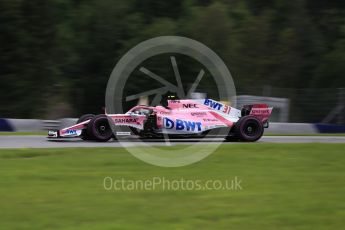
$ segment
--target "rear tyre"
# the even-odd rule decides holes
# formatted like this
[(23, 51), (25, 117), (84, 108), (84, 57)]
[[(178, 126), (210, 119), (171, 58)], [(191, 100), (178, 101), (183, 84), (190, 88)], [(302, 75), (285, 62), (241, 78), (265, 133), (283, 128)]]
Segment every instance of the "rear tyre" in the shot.
[(111, 121), (109, 121), (107, 116), (103, 114), (101, 114), (96, 116), (88, 123), (87, 130), (87, 134), (93, 138), (93, 140), (95, 140), (101, 142), (106, 142), (110, 139), (112, 138), (113, 134), (110, 124)]
[(239, 119), (236, 123), (235, 130), (235, 136), (239, 138), (242, 141), (252, 142), (256, 141), (262, 137), (264, 130), (264, 128), (262, 122), (257, 118), (253, 116), (244, 116)]
[[(77, 124), (83, 122), (87, 120), (89, 120), (95, 117), (95, 115), (93, 114), (87, 114), (83, 115), (78, 119)], [(86, 140), (92, 140), (92, 137), (88, 135), (87, 130), (85, 129), (83, 129), (81, 135), (81, 139)]]

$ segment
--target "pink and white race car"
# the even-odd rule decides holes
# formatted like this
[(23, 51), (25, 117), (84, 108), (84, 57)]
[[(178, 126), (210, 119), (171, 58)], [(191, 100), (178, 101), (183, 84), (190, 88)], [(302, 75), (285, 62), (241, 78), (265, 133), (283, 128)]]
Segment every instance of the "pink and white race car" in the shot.
[[(48, 132), (48, 138), (62, 138), (79, 137), (85, 140), (92, 140), (105, 142), (120, 135), (138, 135), (143, 138), (159, 138), (164, 136), (185, 138), (186, 137), (203, 137), (212, 131), (226, 130), (223, 135), (227, 141), (257, 141), (263, 135), (264, 129), (268, 127), (268, 119), (272, 113), (272, 108), (265, 104), (246, 105), (240, 110), (211, 99), (185, 99), (183, 100), (167, 100), (167, 106), (135, 106), (124, 114), (102, 114), (98, 115), (88, 114), (82, 116), (75, 125), (58, 130)], [(116, 131), (124, 127), (128, 130), (128, 132)]]

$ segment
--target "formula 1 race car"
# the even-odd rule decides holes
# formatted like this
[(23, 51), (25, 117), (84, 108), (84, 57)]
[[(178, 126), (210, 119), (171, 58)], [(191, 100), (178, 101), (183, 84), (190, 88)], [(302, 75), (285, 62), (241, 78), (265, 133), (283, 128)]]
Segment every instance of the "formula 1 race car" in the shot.
[[(76, 124), (72, 126), (58, 130), (48, 132), (48, 138), (62, 138), (79, 137), (85, 140), (93, 140), (102, 142), (106, 142), (112, 138), (116, 139), (117, 135), (137, 135), (143, 138), (159, 138), (165, 135), (181, 137), (202, 137), (212, 130), (226, 129), (225, 139), (229, 141), (257, 141), (263, 135), (264, 129), (268, 127), (268, 119), (271, 115), (272, 109), (265, 104), (246, 105), (240, 110), (211, 99), (186, 99), (182, 100), (168, 100), (166, 106), (135, 106), (124, 114), (101, 114), (99, 115), (87, 114), (80, 117)], [(130, 132), (116, 132), (116, 127), (126, 127)]]

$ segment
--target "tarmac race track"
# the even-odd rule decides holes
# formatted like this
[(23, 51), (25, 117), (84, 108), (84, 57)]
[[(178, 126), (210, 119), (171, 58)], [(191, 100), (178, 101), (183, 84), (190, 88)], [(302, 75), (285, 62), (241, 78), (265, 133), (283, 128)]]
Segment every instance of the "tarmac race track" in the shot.
[[(145, 140), (134, 138), (128, 139), (124, 139), (120, 141), (110, 141), (105, 143), (86, 141), (77, 138), (69, 139), (49, 140), (44, 136), (0, 136), (0, 148), (55, 148), (78, 147), (123, 147), (146, 146), (148, 145), (153, 146), (165, 146), (183, 144), (202, 144), (223, 142), (225, 144), (236, 144), (242, 142), (224, 142), (224, 138), (222, 138), (187, 139), (174, 139), (167, 141), (163, 139), (145, 139)], [(345, 143), (345, 136), (264, 136), (256, 143)]]

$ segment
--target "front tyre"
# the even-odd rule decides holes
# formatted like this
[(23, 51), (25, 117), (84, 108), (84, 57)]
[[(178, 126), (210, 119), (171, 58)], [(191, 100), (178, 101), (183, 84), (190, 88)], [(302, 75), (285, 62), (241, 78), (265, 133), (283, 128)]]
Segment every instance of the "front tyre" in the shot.
[[(78, 124), (85, 121), (93, 119), (96, 116), (93, 114), (86, 114), (84, 115), (83, 115), (78, 119), (77, 124)], [(86, 129), (83, 129), (81, 135), (81, 139), (84, 140), (92, 140), (92, 136), (88, 135), (88, 134)]]
[(102, 114), (95, 116), (88, 124), (87, 128), (87, 132), (90, 137), (91, 135), (93, 139), (100, 142), (106, 142), (110, 139), (112, 138), (113, 134), (110, 124), (111, 121), (110, 121), (106, 115)]
[(235, 135), (236, 136), (242, 141), (252, 142), (256, 141), (262, 137), (264, 130), (264, 128), (262, 122), (257, 118), (253, 116), (246, 116), (242, 117), (236, 122)]

